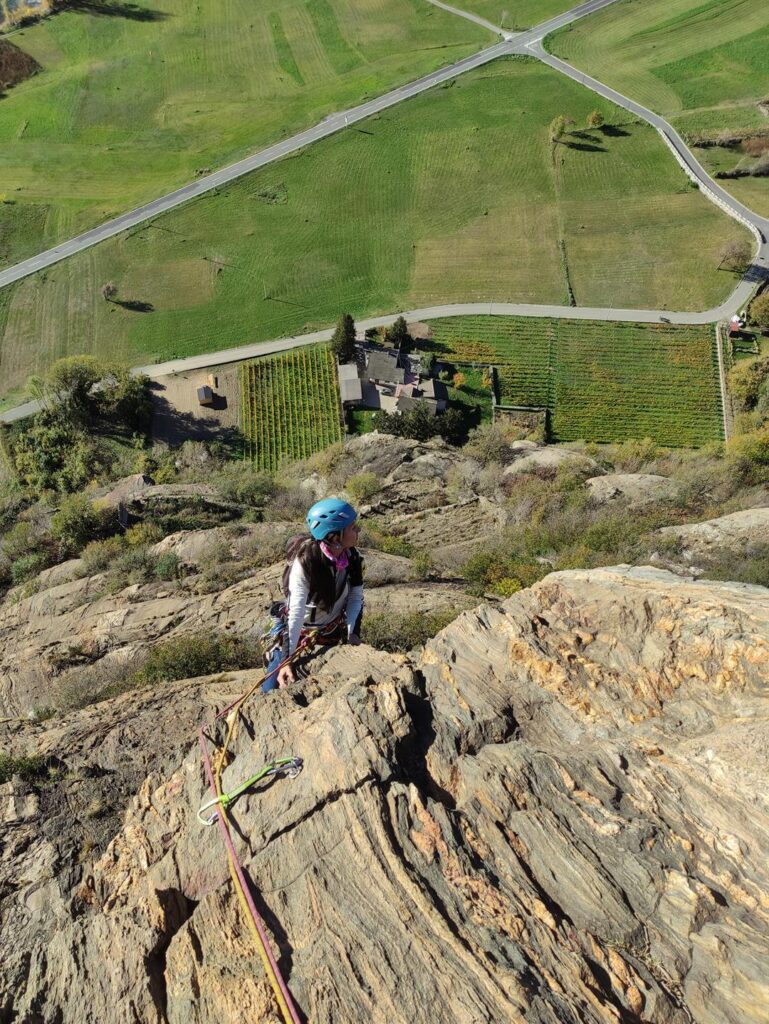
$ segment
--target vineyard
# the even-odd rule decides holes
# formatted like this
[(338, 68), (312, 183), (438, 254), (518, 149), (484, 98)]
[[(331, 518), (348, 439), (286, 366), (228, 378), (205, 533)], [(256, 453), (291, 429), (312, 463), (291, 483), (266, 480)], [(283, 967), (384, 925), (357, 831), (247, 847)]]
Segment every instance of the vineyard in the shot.
[(487, 362), (497, 366), (500, 389), (499, 401), (504, 405), (545, 406), (550, 410), (551, 438), (556, 441), (583, 440), (605, 442), (649, 436), (661, 444), (695, 447), (722, 437), (715, 334), (712, 327), (687, 327), (505, 317), (462, 317), (432, 321), (434, 341), (456, 361)]
[(313, 345), (243, 364), (240, 368), (241, 403), (240, 410), (241, 429), (245, 439), (245, 455), (261, 469), (275, 472), (283, 461), (304, 458), (343, 439), (335, 359), (326, 345)]

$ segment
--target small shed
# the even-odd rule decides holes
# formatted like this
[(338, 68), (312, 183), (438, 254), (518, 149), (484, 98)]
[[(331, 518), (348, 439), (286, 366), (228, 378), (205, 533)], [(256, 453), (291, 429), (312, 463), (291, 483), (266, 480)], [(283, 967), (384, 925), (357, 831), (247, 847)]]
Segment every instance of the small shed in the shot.
[(197, 394), (199, 405), (204, 406), (212, 406), (214, 401), (214, 395), (211, 387), (207, 385), (197, 388)]
[(358, 368), (356, 363), (346, 363), (338, 365), (338, 374), (340, 397), (343, 404), (359, 404), (362, 400), (362, 387), (360, 378), (358, 375)]

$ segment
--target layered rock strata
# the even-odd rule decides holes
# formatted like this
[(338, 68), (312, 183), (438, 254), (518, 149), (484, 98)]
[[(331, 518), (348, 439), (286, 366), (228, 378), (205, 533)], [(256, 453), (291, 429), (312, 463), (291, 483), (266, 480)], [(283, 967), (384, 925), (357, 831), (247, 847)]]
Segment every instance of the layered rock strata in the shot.
[[(246, 707), (224, 783), (231, 787), (272, 757), (293, 754), (305, 758), (303, 774), (247, 794), (233, 808), (234, 835), (288, 982), (304, 1017), (315, 1024), (433, 1022), (756, 1024), (768, 1020), (769, 884), (766, 856), (769, 834), (769, 593), (762, 588), (683, 580), (661, 570), (620, 568), (555, 574), (502, 604), (469, 610), (414, 657), (389, 656), (364, 647), (336, 649), (318, 660), (309, 679)], [(55, 834), (45, 832), (42, 792), (17, 779), (5, 789), (0, 1019), (58, 1023), (276, 1021), (276, 1009), (235, 900), (220, 837), (194, 818), (207, 793), (192, 732), (203, 694), (198, 683), (185, 683), (163, 695), (129, 695), (35, 733), (36, 749), (56, 749), (65, 766), (125, 774), (127, 764), (147, 773), (104, 855), (79, 867), (67, 843), (79, 816), (60, 812)], [(220, 708), (248, 679), (235, 677), (210, 682), (210, 703)], [(143, 752), (135, 765), (128, 735)]]

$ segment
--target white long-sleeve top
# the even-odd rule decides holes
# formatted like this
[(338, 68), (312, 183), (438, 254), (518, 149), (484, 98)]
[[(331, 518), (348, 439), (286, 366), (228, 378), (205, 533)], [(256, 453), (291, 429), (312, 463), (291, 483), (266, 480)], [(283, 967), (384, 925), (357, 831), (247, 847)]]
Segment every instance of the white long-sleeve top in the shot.
[(352, 633), (363, 606), (363, 586), (349, 586), (347, 570), (336, 570), (336, 588), (337, 598), (332, 608), (325, 612), (309, 601), (309, 582), (301, 562), (297, 558), (293, 561), (289, 577), (288, 620), (288, 655), (292, 654), (298, 645), (302, 626), (323, 626), (334, 620), (345, 610), (348, 636)]

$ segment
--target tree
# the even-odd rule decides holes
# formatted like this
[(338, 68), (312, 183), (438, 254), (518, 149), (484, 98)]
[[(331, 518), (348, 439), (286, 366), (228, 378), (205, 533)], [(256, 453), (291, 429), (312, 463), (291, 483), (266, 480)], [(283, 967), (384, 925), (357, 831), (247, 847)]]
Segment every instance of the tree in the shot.
[(341, 314), (331, 341), (331, 347), (332, 351), (340, 363), (352, 362), (355, 358), (355, 352), (356, 330), (354, 320), (349, 313)]
[(430, 377), (434, 374), (436, 362), (436, 357), (434, 352), (426, 353), (421, 360), (421, 365), (423, 374)]
[(411, 335), (409, 334), (407, 322), (403, 316), (399, 316), (387, 331), (385, 337), (388, 342), (404, 352), (408, 351), (413, 342)]
[(551, 122), (549, 128), (549, 134), (550, 138), (553, 143), (560, 142), (566, 130), (566, 118), (562, 115), (557, 115)]
[(101, 294), (105, 301), (109, 302), (114, 300), (117, 294), (117, 286), (112, 282), (106, 282), (101, 289)]
[(758, 326), (764, 330), (769, 330), (769, 291), (766, 291), (752, 302), (750, 309), (750, 314), (752, 319)]
[(376, 427), (380, 432), (425, 441), (437, 436), (443, 437), (449, 444), (458, 445), (465, 437), (467, 432), (464, 416), (458, 409), (449, 409), (438, 415), (432, 415), (426, 404), (420, 403), (408, 412), (391, 414), (381, 413), (376, 417)]
[(729, 269), (744, 273), (750, 264), (751, 258), (751, 247), (749, 242), (745, 239), (736, 239), (724, 246), (720, 254), (720, 262), (719, 267), (725, 266)]
[(453, 381), (452, 381), (454, 388), (459, 389), (463, 387), (466, 382), (466, 378), (465, 374), (461, 372), (458, 372), (453, 375)]
[(44, 379), (44, 387), (47, 393), (53, 397), (58, 404), (73, 413), (80, 415), (86, 414), (92, 410), (94, 402), (93, 388), (104, 376), (106, 367), (93, 356), (70, 356), (57, 360), (48, 370)]
[(605, 120), (603, 115), (600, 110), (595, 109), (587, 116), (587, 124), (588, 128), (599, 128), (603, 125)]

